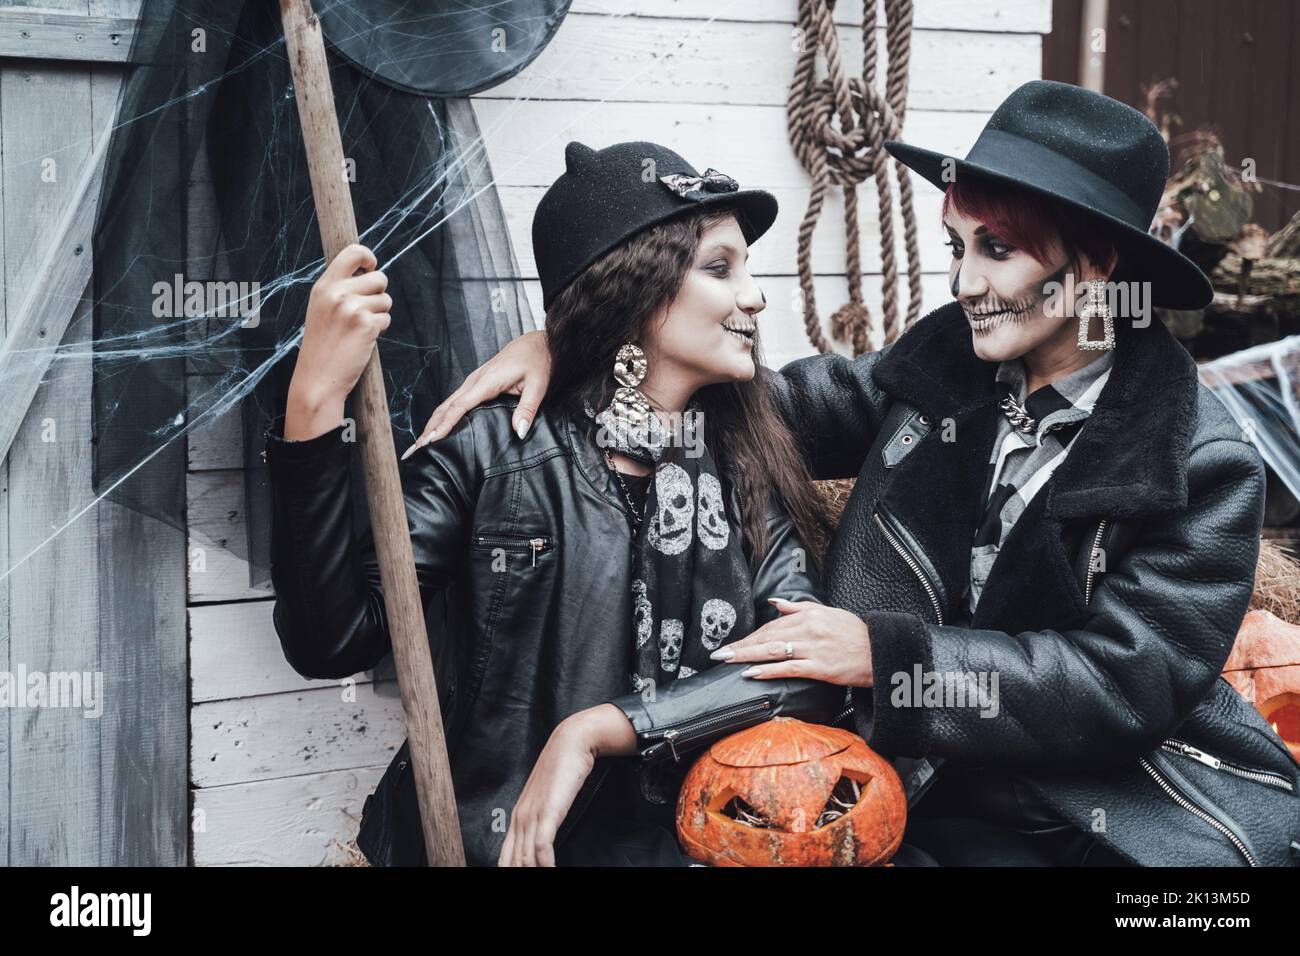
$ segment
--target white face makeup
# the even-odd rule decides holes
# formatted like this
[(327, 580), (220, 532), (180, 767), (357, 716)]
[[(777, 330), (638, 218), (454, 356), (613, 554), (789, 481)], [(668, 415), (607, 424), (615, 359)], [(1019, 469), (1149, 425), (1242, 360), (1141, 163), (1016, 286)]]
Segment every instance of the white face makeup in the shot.
[(650, 339), (645, 346), (652, 375), (667, 373), (694, 388), (721, 382), (751, 380), (756, 373), (752, 350), (757, 330), (756, 315), (765, 308), (762, 293), (747, 267), (748, 250), (743, 234), (733, 216), (705, 230), (678, 294), (661, 319), (651, 324)]
[(1058, 264), (1052, 268), (1000, 239), (981, 222), (950, 208), (943, 223), (954, 255), (949, 270), (950, 285), (970, 324), (974, 351), (982, 359), (992, 362), (1007, 361), (1067, 338), (1073, 344), (1076, 335), (1069, 310), (1058, 306), (1059, 292), (1052, 296), (1048, 291), (1058, 289), (1070, 267), (1060, 243), (1053, 240), (1047, 260)]

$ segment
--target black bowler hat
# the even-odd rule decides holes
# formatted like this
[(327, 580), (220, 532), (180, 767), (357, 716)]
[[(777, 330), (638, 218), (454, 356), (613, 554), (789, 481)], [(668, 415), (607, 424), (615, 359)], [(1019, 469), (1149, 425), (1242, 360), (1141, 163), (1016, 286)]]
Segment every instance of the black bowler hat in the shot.
[(1170, 164), (1168, 148), (1156, 126), (1140, 111), (1105, 95), (1060, 81), (1032, 80), (1015, 89), (994, 112), (964, 160), (889, 139), (883, 145), (895, 157), (944, 191), (953, 179), (970, 175), (1023, 188), (1057, 201), (1110, 226), (1121, 256), (1123, 279), (1151, 282), (1152, 304), (1171, 309), (1199, 309), (1211, 302), (1213, 291), (1207, 276), (1190, 259), (1148, 232), (1166, 185)]
[(598, 151), (574, 140), (565, 146), (566, 170), (549, 188), (538, 204), (532, 224), (533, 250), (543, 294), (543, 309), (549, 309), (556, 295), (600, 257), (644, 229), (701, 207), (734, 206), (746, 242), (752, 244), (767, 231), (778, 213), (774, 195), (758, 189), (741, 190), (736, 180), (710, 167), (702, 176), (678, 154), (658, 144), (642, 141), (619, 143)]

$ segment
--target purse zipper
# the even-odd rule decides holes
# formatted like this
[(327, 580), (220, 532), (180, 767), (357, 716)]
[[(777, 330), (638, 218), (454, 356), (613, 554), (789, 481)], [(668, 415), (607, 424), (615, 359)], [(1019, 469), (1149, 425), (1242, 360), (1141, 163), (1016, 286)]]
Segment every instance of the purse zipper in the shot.
[(1154, 780), (1161, 789), (1179, 805), (1218, 831), (1230, 841), (1251, 867), (1261, 866), (1245, 844), (1232, 828), (1186, 797), (1171, 783), (1143, 756), (1137, 759), (1141, 766)]
[(643, 758), (653, 757), (667, 747), (671, 752), (675, 762), (681, 762), (677, 747), (716, 729), (715, 725), (723, 725), (735, 718), (743, 718), (770, 710), (772, 705), (768, 697), (760, 697), (734, 705), (719, 713), (646, 732), (645, 736), (650, 739), (663, 738), (659, 742), (647, 747), (642, 753)]
[(935, 588), (924, 571), (916, 560), (895, 534), (888, 526), (877, 510), (872, 515), (886, 538), (895, 550), (911, 569), (922, 585), (934, 609), (938, 624), (942, 625), (944, 621), (942, 610)]
[(1183, 741), (1168, 737), (1161, 744), (1162, 749), (1189, 757), (1214, 769), (1229, 773), (1239, 777), (1294, 793), (1295, 788), (1293, 783), (1280, 774), (1243, 767), (1230, 763), (1205, 752)]
[(508, 550), (521, 550), (525, 547), (531, 552), (532, 566), (536, 568), (537, 556), (548, 547), (548, 540), (542, 537), (533, 537), (525, 540), (518, 537), (499, 535), (477, 535), (476, 539), (477, 545), (489, 547), (501, 547)]
[(1094, 577), (1097, 565), (1096, 561), (1100, 548), (1102, 538), (1108, 519), (1103, 519), (1099, 524), (1094, 540), (1092, 549), (1089, 558), (1089, 564), (1085, 587), (1085, 605), (1090, 602)]

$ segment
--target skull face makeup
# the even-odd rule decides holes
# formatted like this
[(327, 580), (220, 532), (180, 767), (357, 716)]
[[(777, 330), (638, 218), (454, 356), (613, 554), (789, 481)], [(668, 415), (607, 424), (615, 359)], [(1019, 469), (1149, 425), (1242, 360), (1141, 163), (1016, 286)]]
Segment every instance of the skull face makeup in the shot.
[(648, 642), (651, 636), (653, 627), (652, 607), (647, 595), (646, 583), (640, 579), (633, 579), (632, 588), (634, 595), (634, 617), (636, 632), (636, 647), (639, 648)]
[(698, 480), (698, 498), (697, 513), (698, 531), (702, 544), (713, 550), (723, 550), (728, 542), (730, 529), (723, 510), (721, 485), (719, 479), (712, 474), (701, 473)]
[(730, 633), (736, 621), (736, 610), (730, 603), (722, 599), (714, 598), (705, 602), (701, 614), (701, 639), (705, 648), (710, 651), (717, 649)]
[(650, 520), (647, 535), (648, 542), (657, 550), (666, 555), (675, 555), (683, 552), (692, 544), (695, 497), (689, 476), (685, 470), (676, 464), (669, 463), (659, 468), (655, 473), (655, 491), (658, 503), (656, 514)]
[(660, 663), (663, 670), (670, 673), (676, 670), (680, 659), (683, 643), (684, 626), (682, 621), (673, 619), (664, 619), (661, 623), (658, 644), (660, 655)]

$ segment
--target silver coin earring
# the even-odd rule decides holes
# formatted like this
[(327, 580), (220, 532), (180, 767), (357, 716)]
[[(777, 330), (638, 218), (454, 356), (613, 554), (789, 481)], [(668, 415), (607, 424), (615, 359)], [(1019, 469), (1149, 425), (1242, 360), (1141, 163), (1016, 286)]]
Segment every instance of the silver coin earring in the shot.
[[(1115, 346), (1113, 316), (1108, 303), (1105, 290), (1106, 283), (1102, 280), (1090, 280), (1084, 283), (1087, 290), (1087, 299), (1078, 312), (1078, 330), (1077, 347), (1083, 350), (1112, 350)], [(1103, 325), (1103, 339), (1089, 339), (1089, 326), (1092, 317), (1101, 317)]]

